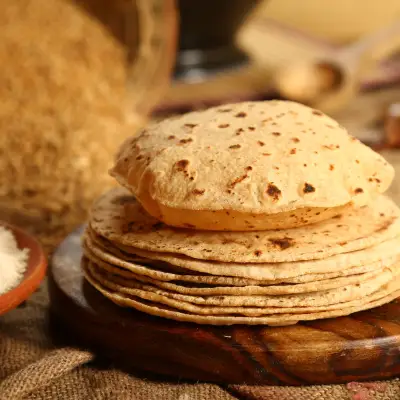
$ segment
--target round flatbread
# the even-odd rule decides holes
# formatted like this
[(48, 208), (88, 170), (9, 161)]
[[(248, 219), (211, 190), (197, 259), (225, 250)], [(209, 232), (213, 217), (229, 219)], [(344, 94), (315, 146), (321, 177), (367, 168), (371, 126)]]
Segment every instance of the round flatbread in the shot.
[(237, 231), (294, 228), (329, 218), (351, 204), (364, 205), (372, 198), (385, 191), (393, 180), (394, 170), (381, 156), (348, 134), (346, 130), (335, 121), (321, 112), (293, 102), (283, 101), (266, 101), (231, 104), (191, 113), (150, 125), (138, 135), (125, 142), (119, 151), (115, 165), (110, 173), (136, 196), (148, 213), (169, 225), (196, 229)]
[[(192, 274), (199, 273), (229, 277), (240, 277), (269, 282), (290, 282), (295, 278), (294, 282), (304, 282), (304, 275), (329, 274), (337, 274), (334, 276), (344, 276), (352, 273), (346, 271), (355, 267), (363, 267), (369, 270), (370, 265), (375, 268), (393, 264), (400, 255), (400, 237), (395, 238), (361, 250), (336, 255), (319, 260), (271, 263), (229, 263), (198, 260), (176, 254), (152, 252), (128, 247), (122, 245), (118, 247), (109, 241), (96, 235), (88, 228), (86, 239), (86, 245), (101, 258), (106, 257), (105, 261), (130, 269), (129, 263), (153, 266), (152, 270), (162, 269), (168, 272), (179, 272), (183, 274)], [(142, 256), (140, 261), (137, 254)]]
[[(87, 266), (94, 277), (104, 285), (114, 290), (117, 290), (123, 293), (140, 297), (139, 291), (145, 291), (159, 296), (167, 298), (172, 299), (178, 303), (183, 302), (201, 305), (236, 307), (276, 307), (280, 308), (293, 307), (322, 307), (334, 304), (344, 303), (355, 300), (360, 299), (373, 293), (393, 279), (398, 276), (398, 264), (374, 274), (365, 280), (360, 280), (356, 283), (349, 283), (344, 286), (332, 289), (317, 291), (306, 293), (282, 294), (276, 293), (272, 295), (265, 294), (261, 295), (256, 295), (252, 294), (246, 295), (237, 294), (223, 295), (202, 295), (198, 296), (194, 295), (178, 293), (155, 287), (136, 280), (127, 280), (104, 271), (95, 264), (90, 261)], [(174, 307), (179, 308), (179, 303)], [(167, 305), (169, 300), (165, 300)]]
[[(240, 286), (227, 286), (223, 282), (217, 285), (204, 283), (202, 277), (197, 277), (197, 282), (178, 281), (162, 281), (143, 275), (139, 275), (127, 270), (120, 268), (114, 266), (94, 257), (90, 259), (91, 265), (98, 271), (106, 274), (111, 281), (128, 287), (132, 284), (145, 284), (156, 289), (166, 290), (178, 294), (200, 296), (215, 296), (228, 295), (233, 296), (266, 295), (280, 295), (317, 292), (344, 287), (348, 285), (358, 284), (373, 278), (382, 273), (383, 268), (377, 268), (371, 271), (358, 273), (344, 277), (329, 278), (310, 282), (303, 283), (283, 284), (279, 283), (261, 285), (256, 283)], [(219, 278), (223, 281), (223, 277)]]
[(208, 285), (224, 287), (231, 286), (255, 286), (276, 285), (281, 283), (290, 284), (296, 284), (326, 281), (341, 277), (356, 275), (379, 270), (386, 266), (392, 265), (399, 260), (399, 256), (397, 255), (364, 265), (351, 267), (333, 272), (308, 274), (272, 280), (261, 280), (238, 277), (210, 275), (180, 268), (178, 269), (174, 266), (170, 264), (159, 262), (162, 265), (157, 265), (157, 260), (150, 265), (147, 262), (143, 263), (137, 263), (135, 255), (131, 261), (126, 253), (122, 253), (118, 250), (109, 252), (93, 245), (90, 238), (86, 237), (83, 243), (83, 248), (85, 256), (96, 263), (102, 262), (112, 268), (114, 268), (115, 274), (129, 278), (133, 275), (136, 276), (147, 277), (155, 281), (160, 285), (164, 282), (185, 282), (192, 283), (198, 286), (203, 285)]
[(136, 200), (126, 189), (116, 188), (107, 192), (95, 202), (90, 214), (90, 227), (97, 234), (117, 244), (155, 252), (182, 254), (195, 259), (242, 263), (290, 262), (302, 260), (313, 260), (358, 250), (372, 246), (400, 235), (400, 226), (399, 209), (388, 197), (381, 195), (367, 206), (347, 210), (337, 217), (311, 225), (298, 228), (276, 231), (240, 232), (220, 232), (198, 231), (174, 228), (165, 225), (147, 214)]
[(336, 317), (347, 315), (363, 310), (374, 308), (392, 301), (400, 295), (400, 283), (399, 279), (393, 280), (369, 297), (365, 297), (352, 306), (348, 307), (343, 306), (337, 309), (325, 311), (301, 313), (296, 314), (290, 313), (263, 316), (259, 317), (238, 316), (230, 314), (226, 315), (201, 315), (183, 311), (155, 301), (133, 296), (124, 295), (114, 290), (105, 287), (93, 277), (84, 265), (85, 277), (91, 285), (101, 293), (119, 306), (135, 308), (137, 310), (153, 315), (180, 321), (192, 322), (201, 324), (222, 325), (244, 324), (251, 325), (258, 325), (263, 324), (273, 326), (278, 326), (291, 325), (303, 320), (311, 320)]

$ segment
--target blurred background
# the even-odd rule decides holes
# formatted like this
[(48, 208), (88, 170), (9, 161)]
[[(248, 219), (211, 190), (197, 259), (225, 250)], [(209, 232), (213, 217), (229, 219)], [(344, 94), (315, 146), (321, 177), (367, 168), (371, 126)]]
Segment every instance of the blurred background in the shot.
[[(151, 120), (227, 102), (281, 98), (293, 100), (318, 108), (335, 118), (353, 134), (372, 147), (383, 152), (396, 167), (400, 160), (396, 149), (400, 144), (400, 2), (396, 0), (301, 0), (119, 0), (0, 0), (0, 125), (0, 218), (25, 226), (52, 243), (82, 221), (93, 198), (113, 184), (107, 173), (117, 147), (127, 136), (132, 135)], [(399, 190), (395, 184), (391, 193), (396, 196)]]

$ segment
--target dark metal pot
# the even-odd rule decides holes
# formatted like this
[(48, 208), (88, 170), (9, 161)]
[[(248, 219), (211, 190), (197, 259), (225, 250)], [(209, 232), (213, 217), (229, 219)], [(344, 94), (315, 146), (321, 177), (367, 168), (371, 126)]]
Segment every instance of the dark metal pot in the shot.
[(229, 68), (240, 66), (248, 61), (247, 55), (235, 45), (235, 36), (250, 11), (255, 7), (259, 0), (177, 0), (180, 18), (179, 51), (177, 57), (175, 71), (175, 78), (182, 79), (199, 78)]

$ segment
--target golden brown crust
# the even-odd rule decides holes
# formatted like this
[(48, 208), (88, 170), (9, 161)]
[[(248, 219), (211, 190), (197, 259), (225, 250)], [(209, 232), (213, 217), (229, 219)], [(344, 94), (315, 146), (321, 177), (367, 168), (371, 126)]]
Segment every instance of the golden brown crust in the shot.
[(400, 235), (400, 210), (387, 196), (381, 195), (369, 205), (360, 208), (347, 210), (338, 217), (307, 226), (279, 231), (237, 232), (220, 232), (196, 231), (189, 229), (180, 229), (167, 226), (147, 214), (135, 199), (126, 189), (120, 188), (111, 190), (98, 199), (91, 211), (90, 226), (97, 234), (119, 244), (155, 252), (176, 253), (199, 259), (241, 263), (290, 262), (304, 260), (322, 259), (335, 255), (363, 249), (396, 237)]
[[(300, 226), (330, 218), (334, 212), (334, 208), (353, 204), (362, 205), (389, 187), (394, 175), (393, 168), (379, 155), (349, 135), (346, 130), (326, 115), (299, 104), (281, 101), (232, 104), (192, 113), (151, 125), (122, 146), (114, 167), (110, 172), (121, 184), (131, 190), (149, 213), (169, 225), (210, 230), (252, 230), (279, 229)], [(281, 219), (278, 213), (286, 213)], [(305, 210), (311, 210), (308, 216)]]

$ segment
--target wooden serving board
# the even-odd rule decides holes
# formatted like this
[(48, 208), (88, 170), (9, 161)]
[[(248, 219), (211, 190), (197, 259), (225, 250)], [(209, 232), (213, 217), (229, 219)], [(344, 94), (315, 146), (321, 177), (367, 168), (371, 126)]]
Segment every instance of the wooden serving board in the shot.
[(288, 327), (246, 326), (241, 325), (221, 327), (177, 322), (147, 315), (139, 312), (118, 307), (95, 291), (84, 279), (80, 270), (81, 248), (80, 239), (82, 228), (67, 237), (52, 257), (49, 284), (52, 312), (70, 332), (74, 332), (84, 345), (112, 358), (122, 366), (143, 370), (176, 378), (224, 383), (269, 384), (284, 384), (297, 385), (327, 383), (340, 383), (357, 380), (386, 378), (400, 374), (400, 300), (376, 309), (359, 313), (346, 317), (303, 323)]

